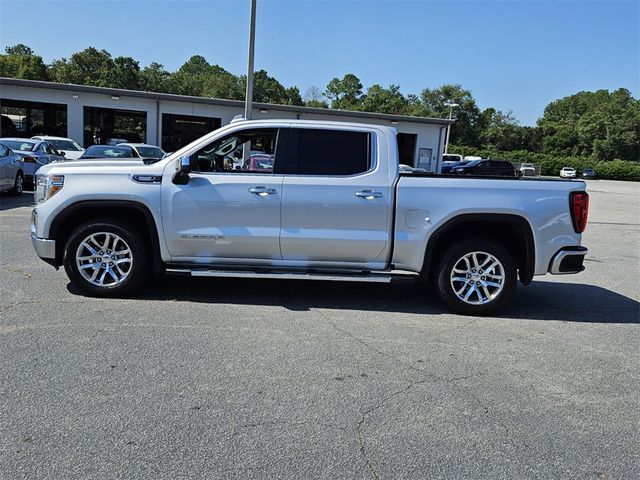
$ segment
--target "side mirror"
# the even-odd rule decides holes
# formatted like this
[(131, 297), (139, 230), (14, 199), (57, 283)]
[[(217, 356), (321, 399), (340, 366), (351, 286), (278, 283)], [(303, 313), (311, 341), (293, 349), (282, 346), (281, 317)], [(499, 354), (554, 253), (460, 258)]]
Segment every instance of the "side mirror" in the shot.
[(182, 173), (187, 174), (191, 173), (191, 160), (190, 156), (181, 156), (179, 160), (179, 168), (178, 168)]
[(67, 156), (65, 155), (67, 154), (63, 151), (58, 151), (57, 154), (63, 157)]
[(185, 185), (189, 183), (189, 173), (191, 173), (191, 158), (188, 156), (182, 156), (179, 160), (177, 167), (172, 179), (172, 182), (177, 185)]

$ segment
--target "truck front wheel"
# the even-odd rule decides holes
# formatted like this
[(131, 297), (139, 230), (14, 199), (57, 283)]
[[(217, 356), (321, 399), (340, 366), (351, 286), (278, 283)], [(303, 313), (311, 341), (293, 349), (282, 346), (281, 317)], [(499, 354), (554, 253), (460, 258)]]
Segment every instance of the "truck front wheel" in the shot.
[(64, 261), (65, 270), (71, 282), (84, 293), (94, 296), (109, 297), (125, 296), (135, 290), (145, 278), (147, 271), (147, 255), (140, 236), (132, 225), (107, 219), (84, 224), (78, 227), (70, 236), (65, 246)]
[(512, 256), (501, 244), (484, 238), (476, 238), (453, 245), (442, 259), (437, 270), (437, 285), (438, 295), (446, 306), (456, 313), (467, 315), (487, 315), (495, 312), (509, 301), (514, 291), (517, 280), (517, 270)]

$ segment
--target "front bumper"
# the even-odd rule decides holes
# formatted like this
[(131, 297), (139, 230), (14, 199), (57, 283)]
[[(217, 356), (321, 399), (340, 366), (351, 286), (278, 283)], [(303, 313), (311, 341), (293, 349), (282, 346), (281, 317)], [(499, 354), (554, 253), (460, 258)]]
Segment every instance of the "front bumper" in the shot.
[(56, 245), (55, 240), (44, 239), (36, 237), (32, 232), (31, 236), (32, 244), (34, 249), (40, 258), (45, 259), (50, 259), (55, 260), (56, 249)]
[(37, 213), (35, 209), (32, 213), (31, 226), (30, 224), (31, 239), (33, 247), (39, 257), (45, 260), (55, 260), (56, 256), (56, 242), (53, 240), (37, 237), (36, 230), (36, 223)]
[(565, 247), (559, 250), (553, 257), (549, 266), (549, 272), (556, 275), (565, 274), (573, 274), (581, 272), (586, 268), (583, 265), (584, 259), (589, 250), (586, 247), (578, 246), (572, 247)]

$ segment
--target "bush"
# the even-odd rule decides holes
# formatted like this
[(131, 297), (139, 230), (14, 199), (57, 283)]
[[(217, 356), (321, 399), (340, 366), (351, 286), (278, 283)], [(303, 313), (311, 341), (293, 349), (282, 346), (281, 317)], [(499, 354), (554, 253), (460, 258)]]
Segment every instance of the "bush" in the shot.
[(593, 168), (596, 172), (597, 178), (613, 180), (640, 181), (640, 161), (635, 161), (618, 159), (610, 161), (595, 160), (591, 157), (567, 157), (524, 151), (499, 152), (493, 149), (479, 149), (471, 147), (457, 146), (452, 145), (449, 149), (449, 153), (456, 153), (464, 155), (472, 155), (499, 160), (505, 160), (517, 162), (528, 162), (541, 166), (541, 174), (547, 176), (559, 176), (560, 169), (566, 166), (573, 167), (579, 172), (586, 168)]

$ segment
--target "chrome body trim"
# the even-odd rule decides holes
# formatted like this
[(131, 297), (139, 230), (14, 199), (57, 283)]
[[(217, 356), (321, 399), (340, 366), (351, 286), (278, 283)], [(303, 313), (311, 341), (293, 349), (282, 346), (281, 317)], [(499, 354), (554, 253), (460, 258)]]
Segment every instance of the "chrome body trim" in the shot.
[(379, 271), (373, 272), (362, 272), (356, 271), (341, 273), (337, 271), (314, 271), (314, 272), (299, 270), (285, 271), (269, 270), (261, 271), (221, 269), (210, 269), (199, 267), (191, 268), (174, 268), (170, 267), (165, 269), (165, 274), (178, 275), (189, 275), (193, 277), (238, 278), (256, 278), (302, 280), (316, 280), (335, 281), (358, 282), (381, 283), (390, 283), (394, 280), (406, 279), (407, 280), (414, 280), (420, 277), (417, 273), (404, 271), (395, 270), (383, 272)]
[(566, 257), (573, 256), (584, 256), (588, 253), (588, 249), (586, 247), (582, 247), (578, 250), (561, 250), (556, 253), (550, 262), (549, 273), (556, 275), (573, 274), (581, 272), (583, 270), (567, 271), (561, 271), (560, 269), (562, 262)]

